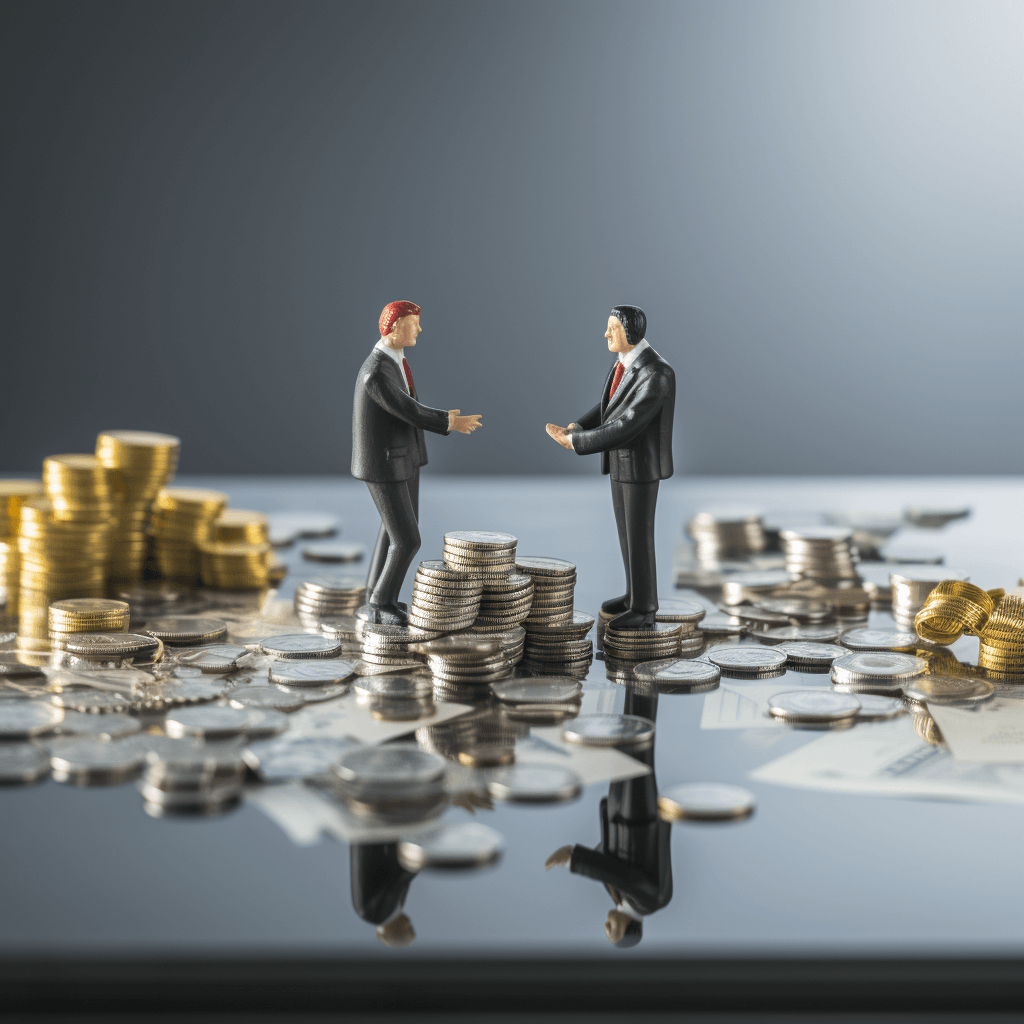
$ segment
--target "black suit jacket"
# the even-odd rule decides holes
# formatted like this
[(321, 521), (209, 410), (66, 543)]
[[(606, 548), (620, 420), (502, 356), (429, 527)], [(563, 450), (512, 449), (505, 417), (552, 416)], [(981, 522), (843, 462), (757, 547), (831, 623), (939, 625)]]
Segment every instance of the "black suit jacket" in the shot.
[(398, 860), (398, 843), (380, 844), (355, 844), (350, 847), (350, 871), (352, 900), (354, 908), (359, 916), (370, 923), (378, 925), (386, 921), (403, 906), (411, 883), (415, 875), (402, 867)]
[(673, 368), (652, 348), (648, 347), (638, 355), (623, 377), (613, 399), (608, 398), (616, 363), (609, 370), (599, 404), (576, 421), (579, 428), (570, 432), (573, 449), (580, 455), (601, 453), (603, 474), (610, 474), (614, 481), (637, 483), (666, 479), (673, 474), (672, 451), (672, 435), (675, 395), (675, 380)]
[(351, 472), (356, 479), (373, 482), (392, 482), (410, 479), (418, 468), (428, 462), (423, 432), (425, 430), (448, 435), (448, 411), (432, 409), (421, 404), (407, 391), (401, 369), (391, 357), (375, 347), (361, 367), (356, 380), (353, 411)]

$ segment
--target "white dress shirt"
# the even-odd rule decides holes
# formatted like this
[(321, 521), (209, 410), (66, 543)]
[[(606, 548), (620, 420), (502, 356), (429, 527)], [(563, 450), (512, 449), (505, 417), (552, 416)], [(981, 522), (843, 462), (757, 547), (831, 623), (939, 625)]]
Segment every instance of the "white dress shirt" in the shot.
[(639, 354), (646, 349), (650, 347), (645, 337), (628, 352), (618, 354), (618, 361), (624, 366), (624, 371), (628, 370)]
[(411, 395), (403, 364), (405, 358), (403, 354), (404, 350), (391, 348), (382, 337), (376, 344), (375, 348), (384, 352), (395, 361), (399, 369), (402, 381), (408, 393)]

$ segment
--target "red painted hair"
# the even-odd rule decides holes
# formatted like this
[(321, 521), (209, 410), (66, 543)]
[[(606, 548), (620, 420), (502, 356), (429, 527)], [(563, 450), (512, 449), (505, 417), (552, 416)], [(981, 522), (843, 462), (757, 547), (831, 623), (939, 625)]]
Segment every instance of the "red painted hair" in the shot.
[(420, 315), (421, 307), (414, 303), (406, 301), (395, 301), (385, 306), (379, 320), (379, 326), (381, 337), (386, 338), (391, 332), (396, 322), (401, 318), (408, 315)]

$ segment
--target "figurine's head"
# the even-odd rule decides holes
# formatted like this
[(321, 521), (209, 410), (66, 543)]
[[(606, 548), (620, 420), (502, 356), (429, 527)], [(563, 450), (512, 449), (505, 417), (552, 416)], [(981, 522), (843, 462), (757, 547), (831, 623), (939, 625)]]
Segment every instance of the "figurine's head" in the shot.
[(642, 922), (619, 910), (613, 909), (608, 912), (605, 924), (605, 932), (609, 942), (620, 948), (628, 948), (636, 945), (641, 941), (643, 932)]
[(395, 301), (384, 307), (379, 320), (380, 337), (392, 348), (397, 349), (414, 346), (421, 329), (419, 319), (421, 308), (414, 303), (406, 301)]
[(645, 337), (647, 324), (645, 313), (639, 306), (620, 305), (612, 308), (608, 321), (608, 326), (605, 336), (608, 341), (609, 351), (616, 353), (627, 353)]

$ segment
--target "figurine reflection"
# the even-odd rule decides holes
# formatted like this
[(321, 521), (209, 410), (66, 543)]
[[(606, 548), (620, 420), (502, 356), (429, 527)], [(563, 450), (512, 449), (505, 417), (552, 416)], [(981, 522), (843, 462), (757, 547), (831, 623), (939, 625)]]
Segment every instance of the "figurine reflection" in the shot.
[[(637, 945), (642, 939), (644, 917), (661, 909), (671, 901), (673, 893), (670, 840), (671, 823), (659, 819), (657, 786), (654, 771), (654, 744), (649, 748), (631, 755), (652, 767), (651, 773), (642, 777), (609, 784), (609, 794), (600, 803), (601, 842), (594, 849), (579, 844), (562, 847), (548, 858), (545, 867), (568, 866), (570, 871), (603, 883), (615, 905), (608, 913), (605, 925), (606, 937), (614, 945), (622, 949)], [(656, 719), (658, 692), (640, 694), (627, 688), (625, 713)]]
[(408, 871), (398, 862), (398, 842), (387, 843), (353, 844), (350, 849), (351, 896), (354, 908), (359, 916), (375, 926), (378, 938), (384, 945), (398, 948), (410, 945), (417, 937), (411, 921), (403, 911), (409, 888), (417, 873)]

